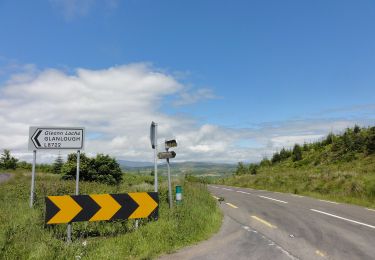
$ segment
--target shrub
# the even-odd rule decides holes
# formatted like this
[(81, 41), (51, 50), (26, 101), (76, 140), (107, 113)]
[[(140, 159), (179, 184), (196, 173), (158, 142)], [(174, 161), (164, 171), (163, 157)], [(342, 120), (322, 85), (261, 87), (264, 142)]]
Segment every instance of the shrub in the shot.
[[(122, 179), (122, 172), (119, 165), (116, 160), (108, 155), (98, 154), (95, 158), (91, 158), (87, 157), (83, 152), (80, 156), (80, 179), (86, 181), (96, 181), (100, 182), (115, 185), (120, 183)], [(63, 166), (61, 170), (63, 174), (63, 179), (74, 179), (76, 175), (76, 170), (77, 158), (76, 154), (69, 154), (67, 162)]]
[(263, 158), (261, 162), (260, 161), (260, 166), (264, 167), (271, 166), (271, 161), (267, 158)]

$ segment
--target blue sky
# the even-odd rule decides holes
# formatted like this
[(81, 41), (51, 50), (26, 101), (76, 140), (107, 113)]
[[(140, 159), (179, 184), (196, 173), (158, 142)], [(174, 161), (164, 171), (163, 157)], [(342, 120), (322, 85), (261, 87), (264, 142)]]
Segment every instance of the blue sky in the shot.
[[(158, 113), (168, 116), (193, 120), (196, 127), (211, 125), (226, 131), (251, 132), (295, 124), (299, 122), (308, 123), (327, 122), (327, 127), (301, 134), (304, 127), (291, 131), (290, 135), (322, 135), (331, 129), (338, 130), (345, 126), (355, 124), (368, 125), (374, 123), (375, 101), (375, 1), (218, 1), (84, 0), (19, 1), (1, 0), (0, 6), (0, 77), (3, 87), (11, 88), (7, 82), (17, 74), (31, 71), (35, 77), (52, 68), (69, 75), (76, 75), (77, 68), (95, 71), (134, 63), (151, 64), (152, 70), (168, 75), (184, 86), (183, 90), (172, 94), (164, 93), (158, 100)], [(241, 150), (244, 146), (259, 149), (260, 141), (241, 136), (235, 142)], [(247, 154), (240, 158), (257, 158)], [(193, 102), (184, 102), (180, 100), (189, 98)], [(277, 131), (269, 136), (280, 135)], [(176, 102), (176, 95), (181, 99)], [(260, 152), (267, 154), (270, 150)]]

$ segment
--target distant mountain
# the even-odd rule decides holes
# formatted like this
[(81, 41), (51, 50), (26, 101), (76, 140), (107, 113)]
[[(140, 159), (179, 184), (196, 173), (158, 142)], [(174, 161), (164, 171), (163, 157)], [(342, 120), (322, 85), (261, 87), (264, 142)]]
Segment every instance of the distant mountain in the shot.
[[(237, 165), (235, 164), (218, 163), (208, 162), (194, 162), (190, 161), (186, 162), (175, 162), (171, 161), (172, 174), (174, 175), (189, 174), (205, 176), (216, 176), (231, 175), (235, 170)], [(147, 162), (136, 162), (132, 161), (118, 160), (120, 165), (123, 170), (131, 172), (136, 172), (140, 174), (149, 174), (153, 171), (154, 167), (153, 163)], [(159, 161), (158, 168), (161, 174), (166, 173), (166, 164)]]
[(124, 160), (117, 160), (117, 161), (120, 165), (120, 167), (125, 168), (138, 168), (149, 167), (153, 167), (153, 163), (149, 162), (130, 161)]

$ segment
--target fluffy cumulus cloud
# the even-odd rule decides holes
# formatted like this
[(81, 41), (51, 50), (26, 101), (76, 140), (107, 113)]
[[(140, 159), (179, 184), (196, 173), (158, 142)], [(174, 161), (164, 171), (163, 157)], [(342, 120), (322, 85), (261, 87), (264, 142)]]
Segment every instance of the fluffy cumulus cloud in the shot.
[[(120, 159), (142, 161), (152, 161), (153, 153), (150, 146), (149, 135), (150, 122), (154, 121), (159, 124), (159, 143), (162, 144), (165, 138), (175, 137), (180, 145), (176, 149), (178, 161), (214, 161), (223, 162), (256, 161), (284, 146), (290, 146), (297, 142), (311, 141), (321, 137), (330, 131), (338, 131), (355, 123), (351, 120), (332, 120), (294, 121), (260, 125), (256, 128), (232, 129), (199, 122), (187, 116), (168, 114), (162, 112), (161, 106), (166, 98), (182, 105), (216, 97), (212, 91), (205, 89), (192, 92), (172, 76), (158, 70), (147, 64), (139, 63), (99, 70), (77, 69), (74, 74), (68, 74), (62, 71), (53, 69), (27, 71), (22, 74), (16, 74), (0, 87), (0, 149), (8, 148), (21, 159), (30, 160), (31, 154), (27, 150), (28, 130), (30, 126), (85, 126), (87, 135), (85, 151), (91, 155), (98, 153), (107, 153)], [(51, 161), (55, 155), (50, 153), (40, 153), (40, 161)]]

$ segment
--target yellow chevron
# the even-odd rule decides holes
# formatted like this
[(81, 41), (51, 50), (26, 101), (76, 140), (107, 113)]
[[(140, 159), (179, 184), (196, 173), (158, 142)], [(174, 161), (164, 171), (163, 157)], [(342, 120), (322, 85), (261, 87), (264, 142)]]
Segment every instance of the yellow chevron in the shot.
[(88, 195), (102, 208), (88, 221), (92, 221), (107, 220), (111, 219), (114, 214), (121, 208), (121, 206), (111, 195), (107, 194), (95, 194), (91, 195)]
[(48, 221), (47, 224), (69, 223), (82, 209), (82, 207), (72, 199), (72, 197), (68, 195), (63, 195), (65, 196), (48, 196), (48, 197), (60, 210), (57, 214)]
[(136, 193), (128, 193), (128, 194), (139, 206), (129, 217), (129, 219), (140, 218), (145, 218), (149, 216), (152, 212), (158, 205), (150, 195), (146, 192), (138, 192)]

